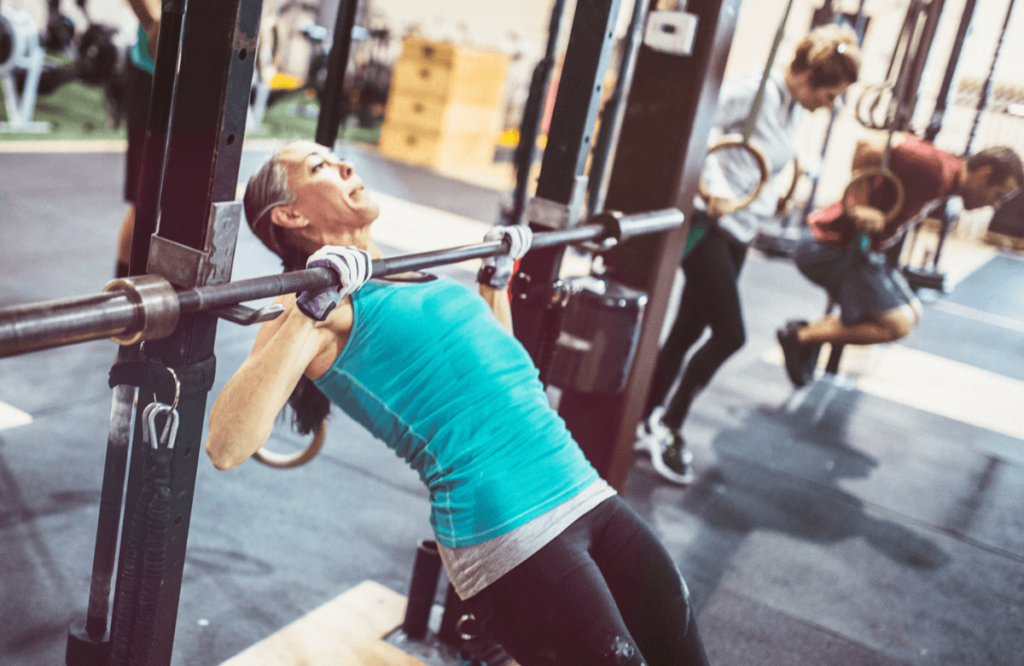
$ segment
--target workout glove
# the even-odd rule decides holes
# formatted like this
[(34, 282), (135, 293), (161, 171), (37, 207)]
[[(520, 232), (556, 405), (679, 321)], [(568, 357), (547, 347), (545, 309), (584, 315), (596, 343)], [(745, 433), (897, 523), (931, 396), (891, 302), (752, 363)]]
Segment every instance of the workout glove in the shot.
[(533, 231), (525, 223), (516, 225), (496, 226), (484, 236), (484, 241), (499, 241), (508, 236), (510, 244), (510, 252), (506, 254), (484, 258), (477, 276), (477, 282), (501, 290), (507, 289), (513, 273), (515, 262), (527, 253), (532, 243)]
[(368, 252), (354, 247), (324, 246), (309, 257), (306, 263), (306, 269), (322, 266), (329, 268), (340, 275), (340, 285), (320, 290), (308, 290), (300, 293), (297, 300), (297, 306), (304, 314), (318, 321), (324, 321), (344, 298), (357, 290), (372, 276), (372, 261)]

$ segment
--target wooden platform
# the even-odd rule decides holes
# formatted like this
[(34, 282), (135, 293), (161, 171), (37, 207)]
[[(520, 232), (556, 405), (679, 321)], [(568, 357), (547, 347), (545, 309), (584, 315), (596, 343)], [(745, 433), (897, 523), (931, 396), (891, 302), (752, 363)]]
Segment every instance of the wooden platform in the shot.
[(406, 597), (372, 581), (365, 581), (225, 662), (222, 666), (307, 666), (319, 664), (334, 666), (425, 666), (422, 662), (381, 639), (399, 626), (403, 620), (406, 604)]

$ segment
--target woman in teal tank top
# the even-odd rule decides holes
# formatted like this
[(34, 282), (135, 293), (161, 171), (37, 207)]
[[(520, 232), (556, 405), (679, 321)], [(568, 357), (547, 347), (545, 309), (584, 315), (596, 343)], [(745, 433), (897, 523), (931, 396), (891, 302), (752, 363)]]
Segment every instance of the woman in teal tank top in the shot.
[[(316, 428), (335, 403), (416, 470), (430, 491), (431, 521), (449, 578), (485, 631), (522, 665), (654, 665), (707, 664), (688, 591), (672, 559), (648, 527), (595, 472), (548, 401), (529, 354), (512, 335), (507, 289), (513, 256), (484, 261), (479, 295), (453, 280), (421, 274), (373, 280), (371, 259), (381, 255), (369, 232), (380, 210), (351, 166), (314, 142), (293, 142), (277, 153), (250, 179), (245, 196), (245, 214), (254, 233), (282, 259), (286, 271), (325, 265), (341, 275), (340, 287), (278, 298), (286, 312), (260, 328), (252, 353), (218, 397), (211, 411), (207, 451), (218, 470), (238, 467), (267, 441), (280, 408), (291, 403), (301, 432)], [(488, 239), (509, 235), (514, 256), (527, 251), (531, 235), (526, 227), (497, 227)]]

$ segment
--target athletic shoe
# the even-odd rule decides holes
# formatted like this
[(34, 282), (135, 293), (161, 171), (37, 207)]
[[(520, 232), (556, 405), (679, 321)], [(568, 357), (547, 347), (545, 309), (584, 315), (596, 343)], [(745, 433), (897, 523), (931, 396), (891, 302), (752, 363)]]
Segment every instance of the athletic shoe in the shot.
[(650, 449), (652, 464), (656, 472), (663, 478), (677, 485), (688, 485), (694, 481), (694, 472), (692, 467), (693, 453), (685, 448), (685, 443), (680, 433), (672, 431), (662, 425), (664, 429), (663, 434), (653, 435), (647, 439)]
[[(803, 371), (806, 382), (809, 383), (813, 380), (816, 372), (821, 349), (821, 344), (809, 345), (801, 343), (805, 358)], [(790, 320), (786, 322), (786, 329), (794, 329), (794, 336), (798, 330), (808, 325), (808, 322), (804, 320)]]
[(664, 413), (665, 408), (661, 406), (656, 406), (646, 420), (642, 420), (636, 427), (636, 442), (634, 446), (634, 450), (646, 450), (650, 447), (647, 440), (653, 436), (660, 436), (669, 429), (661, 423), (661, 418)]
[(797, 333), (800, 327), (796, 321), (777, 330), (777, 337), (784, 355), (786, 372), (793, 385), (798, 388), (805, 386), (812, 379), (808, 372), (808, 361), (815, 348), (803, 345), (798, 341)]

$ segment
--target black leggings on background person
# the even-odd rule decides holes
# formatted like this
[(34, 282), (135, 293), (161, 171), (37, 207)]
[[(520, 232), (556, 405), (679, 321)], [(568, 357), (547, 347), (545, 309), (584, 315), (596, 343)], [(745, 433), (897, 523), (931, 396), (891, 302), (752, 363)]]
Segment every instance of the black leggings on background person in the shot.
[(570, 664), (593, 666), (705, 666), (709, 664), (696, 624), (696, 616), (686, 584), (667, 551), (643, 520), (617, 495), (593, 509), (539, 551), (466, 602), (477, 619), (481, 620), (486, 637), (495, 640), (523, 666), (564, 666)]
[[(737, 283), (747, 252), (747, 246), (734, 240), (709, 220), (710, 226), (705, 236), (682, 262), (685, 280), (678, 313), (669, 335), (660, 353), (644, 419), (658, 406), (662, 404), (677, 376), (688, 351), (701, 337), (706, 327), (711, 328), (711, 337), (693, 355), (686, 367), (679, 385), (661, 420), (668, 428), (678, 431), (686, 417), (693, 399), (710, 381), (717, 369), (745, 343), (745, 331)], [(706, 216), (704, 212), (696, 211), (693, 216)]]

